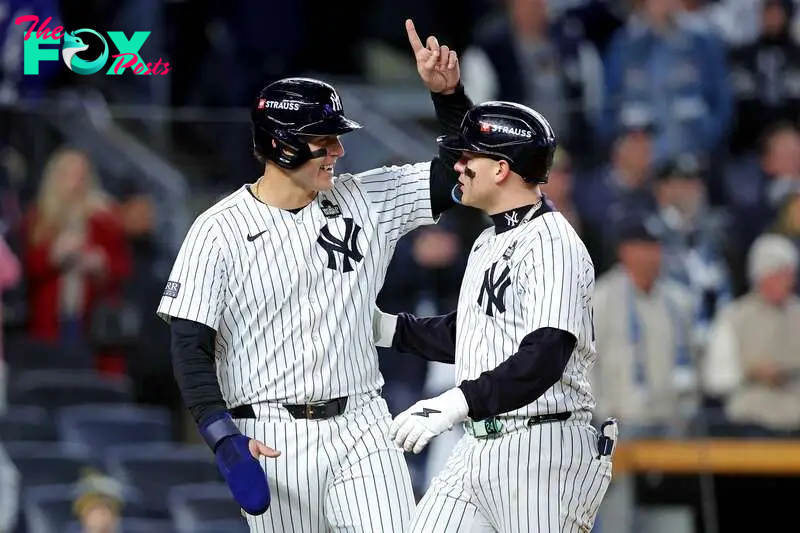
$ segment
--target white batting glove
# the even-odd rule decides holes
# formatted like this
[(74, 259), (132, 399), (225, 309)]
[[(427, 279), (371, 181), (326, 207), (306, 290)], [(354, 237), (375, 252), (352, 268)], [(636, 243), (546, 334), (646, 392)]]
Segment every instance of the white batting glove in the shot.
[(452, 428), (454, 424), (464, 421), (467, 417), (469, 409), (466, 399), (459, 387), (455, 387), (436, 397), (419, 401), (394, 419), (389, 430), (389, 436), (397, 446), (401, 447), (407, 452), (420, 453), (432, 438)]
[(397, 316), (395, 315), (383, 312), (376, 306), (373, 315), (373, 333), (376, 346), (380, 347), (391, 348), (394, 335), (396, 330)]

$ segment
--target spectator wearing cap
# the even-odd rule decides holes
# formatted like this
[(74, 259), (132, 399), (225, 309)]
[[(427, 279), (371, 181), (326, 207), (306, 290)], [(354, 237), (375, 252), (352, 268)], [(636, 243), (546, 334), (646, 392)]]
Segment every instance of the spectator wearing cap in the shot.
[(790, 25), (795, 9), (794, 2), (790, 0), (759, 0), (761, 13), (760, 22), (760, 34), (754, 42), (731, 50), (730, 57), (732, 86), (736, 103), (735, 121), (731, 138), (731, 148), (734, 153), (752, 152), (758, 149), (758, 140), (770, 124), (787, 119), (796, 125), (800, 116), (800, 48), (791, 35)]
[(120, 533), (120, 513), (124, 501), (121, 485), (114, 479), (95, 472), (90, 472), (81, 479), (77, 487), (77, 493), (73, 505), (73, 511), (82, 526), (82, 533)]
[(570, 20), (559, 21), (552, 16), (545, 0), (509, 0), (499, 17), (490, 19), (486, 25), (478, 30), (473, 44), (461, 53), (461, 69), (464, 85), (474, 101), (503, 100), (523, 103), (542, 113), (548, 118), (562, 145), (575, 154), (583, 154), (593, 147), (590, 126), (596, 122), (602, 100), (602, 60), (594, 44), (585, 36), (582, 25)]
[(725, 51), (722, 41), (709, 32), (698, 30), (684, 19), (679, 0), (637, 0), (629, 23), (617, 31), (605, 58), (605, 102), (599, 127), (605, 140), (614, 139), (629, 116), (647, 116), (655, 126), (653, 158), (658, 164), (692, 149), (711, 154), (724, 147), (725, 136), (731, 118), (732, 102)]
[(662, 248), (656, 229), (639, 216), (619, 221), (616, 231), (618, 264), (597, 279), (594, 296), (596, 346), (599, 356), (592, 373), (591, 384), (597, 398), (597, 417), (618, 416), (627, 423), (632, 432), (661, 435), (679, 428), (678, 421), (692, 415), (696, 404), (694, 396), (695, 370), (692, 344), (689, 333), (693, 315), (691, 295), (687, 289), (661, 276)]
[(791, 241), (778, 234), (763, 234), (754, 243), (748, 256), (748, 271), (751, 289), (720, 312), (713, 325), (703, 365), (703, 381), (706, 394), (720, 401), (727, 419), (749, 433), (758, 432), (796, 433), (800, 427), (800, 298), (793, 293), (798, 270), (798, 252)]
[(727, 303), (732, 298), (731, 270), (728, 260), (728, 217), (723, 210), (710, 207), (703, 173), (704, 167), (702, 159), (692, 154), (686, 154), (663, 166), (655, 174), (653, 189), (657, 207), (654, 215), (663, 249), (662, 269), (663, 275), (689, 289), (694, 296), (696, 341), (701, 343), (717, 309)]
[(573, 196), (578, 215), (582, 221), (582, 236), (594, 260), (597, 272), (601, 273), (608, 269), (616, 260), (613, 245), (609, 240), (610, 225), (623, 214), (628, 213), (650, 212), (654, 207), (654, 200), (649, 186), (651, 178), (652, 124), (642, 117), (638, 119), (628, 122), (613, 146), (609, 164), (588, 175), (575, 178), (578, 183)]

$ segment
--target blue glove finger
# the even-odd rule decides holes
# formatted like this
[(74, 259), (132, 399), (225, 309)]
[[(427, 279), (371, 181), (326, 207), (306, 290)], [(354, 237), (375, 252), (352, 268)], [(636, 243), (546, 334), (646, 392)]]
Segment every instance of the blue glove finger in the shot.
[(258, 460), (253, 457), (249, 450), (249, 438), (243, 435), (234, 435), (224, 439), (219, 445), (215, 452), (218, 467), (230, 489), (233, 496), (245, 512), (251, 515), (261, 515), (269, 508), (271, 497), (267, 476)]

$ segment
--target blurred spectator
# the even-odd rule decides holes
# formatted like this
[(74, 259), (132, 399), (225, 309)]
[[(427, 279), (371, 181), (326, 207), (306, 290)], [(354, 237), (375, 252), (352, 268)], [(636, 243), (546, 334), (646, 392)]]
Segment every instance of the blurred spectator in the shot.
[(78, 490), (73, 506), (73, 512), (77, 516), (82, 528), (81, 533), (119, 533), (120, 515), (123, 498), (121, 486), (116, 480), (97, 473), (90, 473), (83, 478), (78, 485)]
[[(800, 252), (800, 183), (798, 183), (797, 189), (787, 196), (781, 206), (779, 207), (777, 217), (771, 229), (771, 231), (790, 239), (795, 245)], [(800, 289), (799, 283), (797, 289)]]
[(691, 415), (686, 411), (696, 409), (694, 354), (689, 334), (693, 314), (691, 293), (680, 285), (661, 277), (662, 249), (655, 230), (638, 216), (632, 216), (618, 223), (616, 230), (618, 265), (597, 279), (594, 297), (596, 346), (599, 354), (593, 373), (592, 386), (597, 398), (596, 417), (616, 416), (625, 421), (630, 434), (662, 435), (675, 431), (683, 431), (680, 421)]
[(550, 201), (562, 215), (564, 215), (576, 231), (580, 234), (582, 226), (579, 214), (575, 206), (573, 198), (573, 192), (574, 178), (570, 156), (563, 148), (559, 148), (556, 152), (550, 174), (548, 183), (542, 185), (541, 189)]
[(24, 56), (23, 52), (24, 36), (32, 26), (31, 21), (18, 25), (14, 22), (20, 16), (35, 15), (40, 17), (40, 24), (49, 17), (53, 17), (46, 26), (53, 29), (63, 25), (60, 14), (60, 3), (56, 0), (0, 0), (0, 104), (6, 104), (37, 99), (44, 96), (56, 74), (64, 69), (60, 61), (39, 61), (39, 72), (35, 75), (23, 75)]
[(1, 441), (0, 444), (0, 532), (6, 533), (15, 531), (15, 527), (18, 519), (19, 512), (20, 477), (18, 471), (8, 455)]
[[(18, 260), (6, 243), (1, 231), (0, 234), (0, 296), (5, 291), (17, 284), (21, 278), (21, 268)], [(4, 334), (5, 327), (2, 302), (0, 299), (0, 416), (5, 412), (6, 406), (6, 370), (3, 351), (4, 345)]]
[[(747, 251), (756, 238), (768, 228), (776, 218), (779, 207), (786, 197), (800, 182), (800, 133), (793, 125), (783, 122), (771, 125), (764, 134), (758, 168), (751, 171), (738, 170), (738, 174), (728, 176), (727, 180), (734, 189), (731, 205), (732, 217), (735, 223), (735, 233), (738, 243), (739, 262), (743, 265)], [(735, 187), (747, 188), (751, 194), (735, 194)]]
[(598, 275), (608, 269), (616, 260), (616, 250), (609, 246), (609, 228), (613, 220), (619, 219), (622, 213), (651, 212), (656, 205), (650, 189), (652, 140), (652, 127), (647, 123), (628, 124), (613, 145), (610, 164), (600, 168), (584, 177), (577, 179), (574, 194), (575, 204), (582, 222), (582, 236), (595, 262)]
[(490, 100), (508, 100), (526, 104), (546, 116), (563, 145), (574, 153), (586, 153), (591, 146), (590, 125), (596, 120), (602, 100), (602, 62), (593, 44), (585, 38), (579, 25), (554, 23), (548, 16), (545, 0), (508, 0), (506, 13), (498, 20), (492, 20), (476, 37), (474, 44), (461, 54), (462, 79), (469, 95), (475, 103)]
[(800, 326), (800, 298), (793, 294), (798, 268), (798, 251), (787, 238), (772, 234), (764, 234), (757, 239), (750, 250), (748, 268), (752, 289), (720, 312), (714, 323), (706, 355), (703, 374), (705, 391), (709, 396), (721, 399), (725, 415), (733, 423), (747, 426), (750, 433), (763, 430), (788, 432), (800, 430)]
[(730, 54), (731, 68), (731, 82), (736, 101), (736, 118), (731, 135), (731, 149), (736, 153), (758, 150), (758, 140), (769, 125), (779, 120), (787, 120), (797, 125), (800, 118), (800, 48), (791, 36), (789, 24), (795, 8), (792, 0), (758, 0), (762, 6), (761, 31), (757, 40), (751, 44), (733, 49)]
[[(87, 155), (77, 150), (62, 148), (53, 153), (47, 163), (36, 203), (27, 212), (24, 223), (25, 245), (24, 264), (29, 300), (29, 333), (36, 339), (82, 344), (90, 342), (94, 316), (103, 306), (114, 307), (118, 302), (123, 281), (130, 273), (131, 265), (130, 252), (121, 223), (111, 201), (101, 189)], [(97, 361), (101, 370), (116, 373), (120, 372), (122, 362), (119, 357), (107, 356)]]
[(618, 31), (609, 47), (605, 65), (606, 100), (600, 127), (604, 138), (610, 140), (615, 138), (623, 124), (631, 120), (648, 120), (655, 126), (653, 160), (658, 164), (690, 150), (713, 154), (722, 147), (731, 116), (732, 102), (728, 81), (726, 59), (722, 42), (711, 34), (694, 29), (682, 16), (679, 0), (637, 0), (635, 11), (628, 23)]
[(657, 206), (655, 218), (659, 223), (659, 237), (663, 248), (662, 271), (664, 276), (683, 285), (692, 292), (695, 299), (695, 330), (697, 342), (702, 342), (707, 328), (717, 310), (728, 302), (732, 296), (731, 277), (728, 261), (730, 256), (727, 233), (729, 228), (728, 217), (721, 210), (710, 207), (703, 177), (703, 162), (696, 156), (687, 154), (664, 166), (655, 176), (654, 190)]

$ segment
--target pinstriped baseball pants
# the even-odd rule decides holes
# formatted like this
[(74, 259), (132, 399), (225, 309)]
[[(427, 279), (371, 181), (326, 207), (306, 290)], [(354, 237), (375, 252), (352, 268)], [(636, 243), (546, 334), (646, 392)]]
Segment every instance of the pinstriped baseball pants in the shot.
[(466, 434), (456, 446), (440, 474), (433, 479), (427, 493), (417, 506), (410, 531), (417, 533), (587, 533), (591, 530), (597, 513), (611, 479), (611, 461), (597, 458), (597, 434), (594, 428), (584, 423), (559, 422), (540, 425), (512, 432), (495, 439), (478, 439)]
[(268, 476), (272, 497), (269, 511), (260, 516), (247, 516), (250, 532), (259, 533), (404, 533), (408, 528), (415, 503), (408, 468), (402, 453), (386, 436), (391, 418), (384, 399), (375, 394), (350, 397), (346, 412), (337, 417), (321, 420), (294, 419), (281, 405), (253, 405), (257, 419), (235, 420), (242, 432), (280, 451), (282, 455), (275, 459), (261, 459)]

